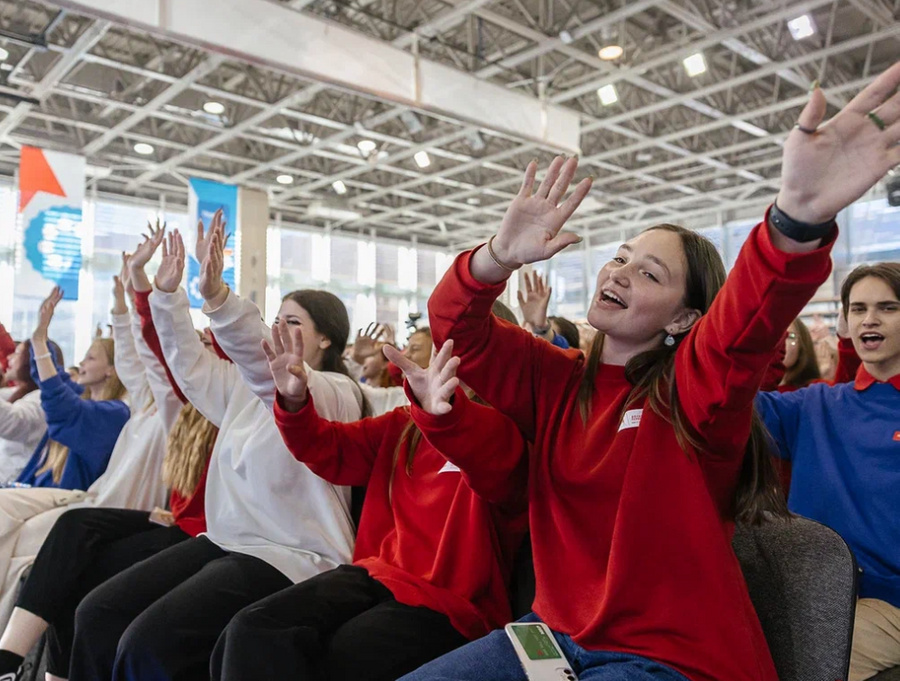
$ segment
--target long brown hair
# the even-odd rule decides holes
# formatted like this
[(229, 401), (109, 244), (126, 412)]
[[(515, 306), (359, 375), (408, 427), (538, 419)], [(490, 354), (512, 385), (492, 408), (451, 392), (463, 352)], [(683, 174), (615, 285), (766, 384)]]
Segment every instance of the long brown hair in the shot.
[[(60, 483), (66, 465), (69, 452), (69, 447), (51, 439), (48, 443), (47, 454), (44, 463), (35, 473), (39, 475), (51, 469), (54, 483)], [(120, 400), (126, 395), (126, 390), (114, 370), (112, 374), (106, 381), (101, 394), (97, 396), (96, 400)], [(115, 347), (113, 339), (109, 338), (100, 338), (93, 341), (91, 348), (98, 345), (106, 355), (109, 365), (114, 367)], [(90, 388), (86, 388), (82, 394), (80, 399), (92, 399)]]
[[(330, 341), (330, 345), (324, 351), (320, 370), (338, 373), (351, 378), (343, 358), (350, 332), (350, 321), (345, 305), (337, 296), (324, 290), (304, 289), (290, 292), (283, 297), (282, 301), (291, 300), (305, 310), (313, 321), (315, 331), (323, 335)], [(357, 387), (357, 395), (360, 401), (362, 417), (372, 414), (371, 406), (364, 393)]]
[[(680, 404), (675, 377), (675, 352), (688, 332), (676, 336), (673, 346), (663, 345), (635, 356), (625, 365), (626, 376), (633, 386), (624, 409), (645, 400), (653, 412), (672, 424), (679, 446), (686, 452), (703, 450), (703, 445), (692, 431)], [(787, 518), (788, 513), (784, 494), (772, 460), (768, 434), (755, 408), (752, 414), (750, 434), (738, 482), (733, 510), (735, 521), (758, 525), (766, 519), (766, 513)], [(661, 224), (645, 231), (660, 230), (674, 233), (680, 237), (687, 269), (684, 305), (706, 314), (725, 281), (725, 267), (712, 242), (693, 231), (671, 224)], [(595, 336), (588, 355), (585, 373), (578, 392), (579, 409), (584, 423), (589, 419), (604, 337), (601, 332)]]
[(187, 403), (182, 407), (169, 435), (165, 457), (163, 463), (163, 479), (166, 485), (182, 496), (189, 497), (194, 493), (209, 460), (219, 429), (209, 421), (191, 404)]
[(821, 378), (814, 342), (807, 326), (798, 318), (791, 324), (791, 329), (796, 336), (798, 351), (796, 362), (792, 367), (786, 369), (782, 383), (789, 386), (804, 387), (813, 381)]

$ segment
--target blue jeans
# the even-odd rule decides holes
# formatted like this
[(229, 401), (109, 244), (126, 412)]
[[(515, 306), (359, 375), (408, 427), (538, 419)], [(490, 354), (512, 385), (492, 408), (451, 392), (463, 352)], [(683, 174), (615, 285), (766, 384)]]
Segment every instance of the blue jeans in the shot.
[[(397, 681), (528, 681), (525, 673), (505, 631), (501, 629), (441, 657), (421, 667), (416, 671), (403, 677)], [(623, 653), (586, 650), (574, 642), (571, 637), (554, 631), (554, 636), (570, 665), (581, 681), (689, 681), (683, 675), (673, 669), (642, 657)], [(541, 620), (533, 613), (522, 618), (519, 622), (536, 622)]]

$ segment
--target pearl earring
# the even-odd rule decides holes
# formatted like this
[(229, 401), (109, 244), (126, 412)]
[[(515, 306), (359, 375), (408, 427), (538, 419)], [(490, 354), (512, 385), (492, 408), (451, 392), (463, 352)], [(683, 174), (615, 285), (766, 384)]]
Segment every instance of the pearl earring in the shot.
[(673, 335), (669, 334), (665, 337), (664, 344), (668, 347), (672, 347), (675, 343), (675, 339)]

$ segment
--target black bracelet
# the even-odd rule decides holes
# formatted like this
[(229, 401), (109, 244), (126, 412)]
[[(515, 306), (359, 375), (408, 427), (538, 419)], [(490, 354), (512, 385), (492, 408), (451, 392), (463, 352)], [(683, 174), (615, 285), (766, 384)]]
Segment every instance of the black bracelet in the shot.
[(774, 202), (769, 215), (769, 220), (774, 227), (785, 236), (797, 242), (809, 242), (824, 238), (829, 235), (835, 224), (834, 218), (819, 224), (803, 223), (792, 218), (781, 210)]

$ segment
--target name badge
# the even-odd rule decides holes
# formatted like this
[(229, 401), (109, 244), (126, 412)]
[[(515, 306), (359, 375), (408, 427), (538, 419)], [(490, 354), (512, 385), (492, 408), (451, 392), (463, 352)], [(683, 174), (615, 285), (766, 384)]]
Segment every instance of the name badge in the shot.
[(640, 424), (643, 411), (642, 409), (633, 409), (625, 412), (622, 422), (618, 430), (619, 431), (632, 428), (637, 428)]

